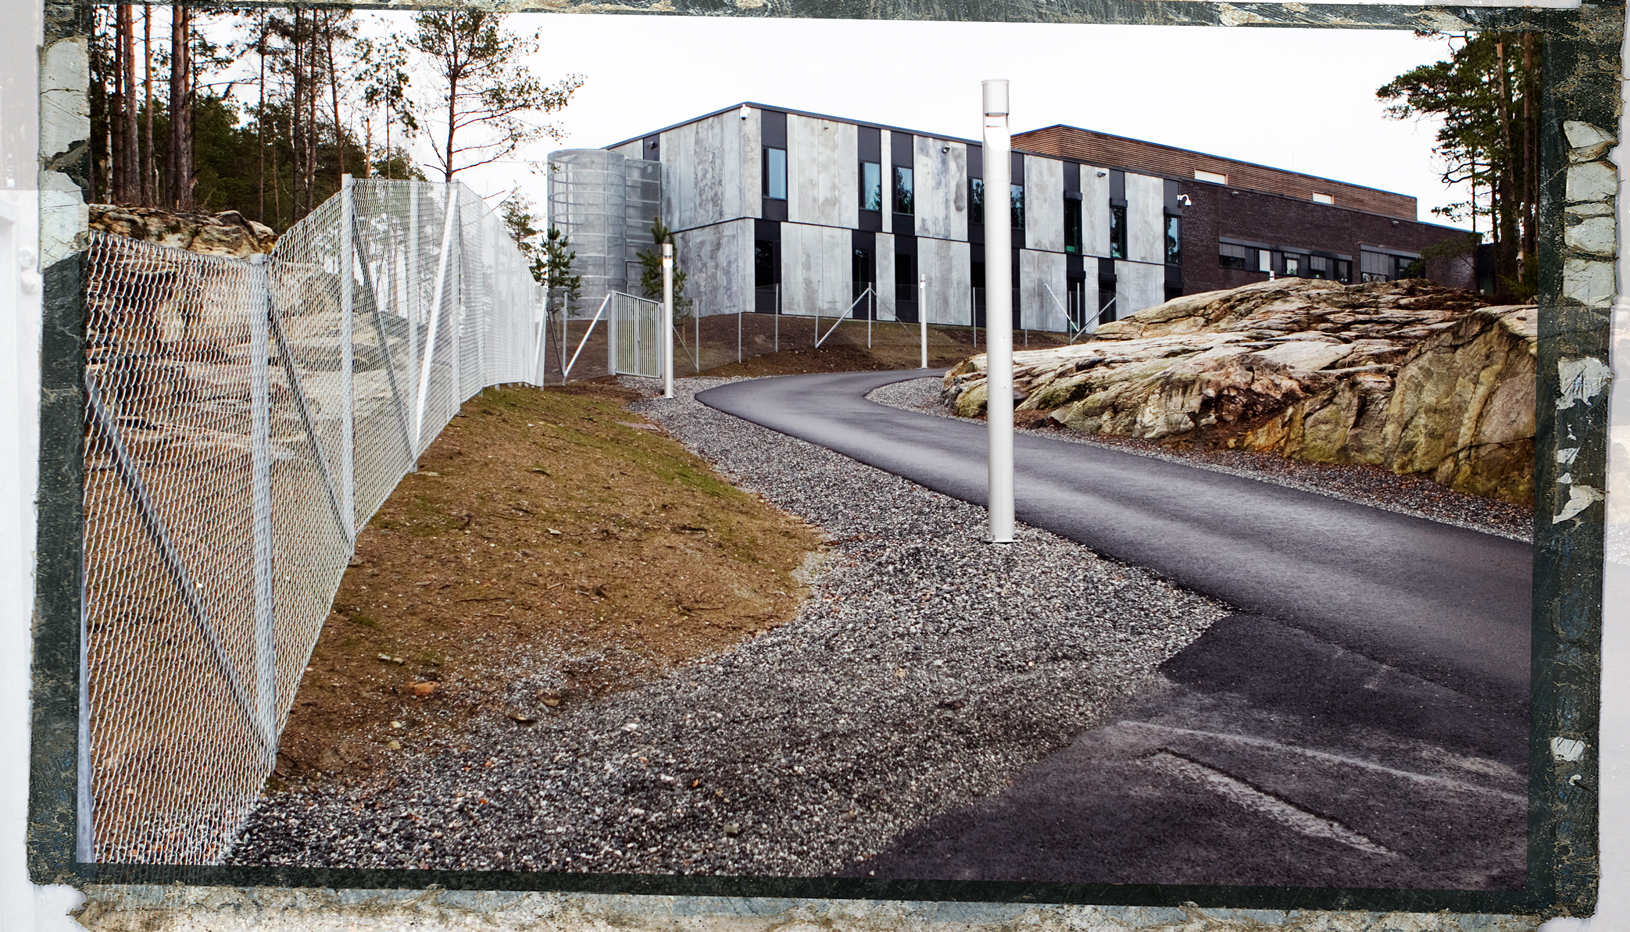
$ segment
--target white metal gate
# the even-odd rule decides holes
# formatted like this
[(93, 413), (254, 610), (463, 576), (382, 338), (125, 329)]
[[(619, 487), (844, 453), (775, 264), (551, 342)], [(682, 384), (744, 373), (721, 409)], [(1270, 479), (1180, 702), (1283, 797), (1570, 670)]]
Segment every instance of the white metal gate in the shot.
[(608, 297), (607, 318), (609, 326), (609, 368), (613, 374), (625, 374), (656, 378), (662, 375), (662, 335), (663, 305), (659, 302), (613, 291)]

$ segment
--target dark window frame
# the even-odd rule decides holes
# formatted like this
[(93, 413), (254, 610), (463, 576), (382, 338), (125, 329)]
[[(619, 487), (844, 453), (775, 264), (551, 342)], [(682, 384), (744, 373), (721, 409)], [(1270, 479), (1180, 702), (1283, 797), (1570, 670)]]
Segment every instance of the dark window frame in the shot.
[(1079, 254), (1084, 251), (1083, 220), (1083, 205), (1080, 199), (1066, 196), (1064, 200), (1064, 249), (1066, 253)]
[[(859, 185), (859, 210), (880, 212), (883, 203), (881, 163), (868, 160), (860, 160), (858, 173)], [(875, 169), (875, 176), (874, 183), (869, 185), (867, 179), (867, 167)], [(868, 193), (875, 195), (872, 206), (868, 206)]]
[(1127, 240), (1127, 208), (1125, 204), (1116, 204), (1112, 202), (1110, 209), (1110, 239), (1109, 246), (1110, 258), (1123, 260), (1127, 258), (1128, 245)]
[[(766, 146), (763, 148), (762, 183), (762, 191), (763, 197), (773, 200), (787, 200), (788, 178), (787, 150), (783, 148)], [(772, 171), (772, 153), (780, 153), (779, 177), (781, 193), (778, 195), (773, 193), (772, 180), (776, 173)]]
[(1166, 214), (1165, 219), (1165, 264), (1173, 266), (1181, 266), (1182, 237), (1181, 224), (1182, 218), (1174, 214)]
[(914, 215), (914, 170), (908, 166), (894, 165), (892, 174), (891, 203), (894, 214)]

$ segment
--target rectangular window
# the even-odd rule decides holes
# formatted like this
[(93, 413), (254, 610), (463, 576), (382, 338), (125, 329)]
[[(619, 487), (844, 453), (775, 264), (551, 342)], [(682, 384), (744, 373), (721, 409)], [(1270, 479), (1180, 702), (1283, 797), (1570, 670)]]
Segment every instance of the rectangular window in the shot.
[(1361, 265), (1360, 270), (1362, 282), (1388, 281), (1396, 275), (1396, 263), (1394, 257), (1386, 254), (1366, 250), (1361, 253)]
[(1257, 270), (1266, 273), (1271, 273), (1273, 270), (1273, 253), (1267, 249), (1257, 250), (1258, 254)]
[(899, 166), (893, 166), (893, 212), (903, 214), (914, 214), (913, 172), (911, 168)]
[(984, 184), (981, 178), (973, 178), (969, 180), (970, 188), (970, 222), (976, 224), (984, 224)]
[(1287, 254), (1284, 258), (1284, 275), (1288, 277), (1302, 277), (1304, 268), (1304, 257), (1295, 255)]
[(1169, 265), (1181, 265), (1181, 218), (1169, 214), (1166, 218), (1166, 250), (1165, 263)]
[(1064, 248), (1067, 253), (1081, 253), (1083, 244), (1082, 219), (1082, 202), (1076, 199), (1066, 198), (1064, 202)]
[(1228, 176), (1223, 173), (1212, 172), (1196, 169), (1194, 172), (1194, 179), (1198, 181), (1224, 185), (1228, 183)]
[(766, 147), (763, 151), (763, 196), (772, 199), (785, 200), (787, 196), (787, 165), (785, 149)]
[(881, 211), (882, 197), (882, 187), (880, 163), (865, 161), (860, 163), (860, 210)]
[(1126, 206), (1122, 205), (1117, 206), (1112, 204), (1110, 211), (1110, 258), (1125, 259), (1127, 251), (1127, 233)]
[(1253, 270), (1256, 264), (1255, 249), (1241, 245), (1225, 243), (1219, 243), (1220, 267), (1224, 268), (1242, 270)]
[(755, 286), (761, 288), (777, 285), (780, 279), (779, 244), (768, 240), (756, 240), (755, 245), (754, 265), (755, 279)]
[(896, 253), (895, 260), (896, 297), (897, 301), (915, 302), (917, 298), (918, 278), (916, 273), (915, 256), (910, 254)]
[(1350, 284), (1352, 279), (1352, 264), (1350, 260), (1342, 260), (1338, 259), (1333, 261), (1333, 267), (1332, 271), (1334, 279), (1339, 282), (1345, 284)]
[(1312, 200), (1317, 203), (1334, 205), (1334, 199), (1331, 194), (1315, 192), (1312, 195)]
[(1315, 279), (1326, 280), (1331, 278), (1331, 259), (1321, 256), (1311, 256), (1308, 261), (1308, 277)]
[(1020, 230), (1024, 229), (1024, 186), (1019, 184), (1010, 184), (1011, 213), (1011, 225), (1013, 229)]

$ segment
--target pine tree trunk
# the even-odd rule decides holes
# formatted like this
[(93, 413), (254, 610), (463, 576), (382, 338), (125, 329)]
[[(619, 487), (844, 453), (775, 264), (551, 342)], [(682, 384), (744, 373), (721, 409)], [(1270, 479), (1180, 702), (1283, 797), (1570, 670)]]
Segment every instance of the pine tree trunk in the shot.
[(193, 137), (191, 124), (193, 87), (190, 36), (191, 10), (183, 4), (172, 7), (172, 38), (169, 113), (168, 200), (173, 209), (186, 210), (193, 208), (193, 188), (195, 183), (193, 157)]
[(141, 168), (141, 203), (150, 206), (156, 205), (158, 200), (156, 151), (154, 145), (154, 107), (152, 41), (152, 6), (143, 6), (143, 59), (144, 81), (144, 117)]

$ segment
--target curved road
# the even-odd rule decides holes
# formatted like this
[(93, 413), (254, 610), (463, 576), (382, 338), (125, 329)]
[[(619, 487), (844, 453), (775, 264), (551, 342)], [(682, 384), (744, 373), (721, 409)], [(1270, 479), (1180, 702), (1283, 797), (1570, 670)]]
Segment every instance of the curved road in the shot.
[[(1220, 599), (1239, 611), (1282, 621), (1370, 658), (1471, 696), (1498, 701), (1510, 712), (1527, 709), (1532, 552), (1529, 544), (1236, 476), (1096, 447), (1020, 434), (1015, 438), (1016, 514), (1019, 519), (1082, 543), (1102, 554), (1158, 571), (1182, 586)], [(937, 371), (809, 374), (731, 383), (697, 395), (708, 406), (820, 445), (965, 501), (984, 504), (986, 490), (986, 425), (878, 406), (862, 396), (881, 385)]]
[[(1159, 571), (1179, 584), (1222, 600), (1236, 610), (1159, 667), (1159, 676), (1106, 722), (1018, 775), (1007, 789), (954, 807), (898, 837), (873, 858), (844, 870), (850, 876), (931, 879), (1438, 889), (1520, 889), (1525, 884), (1531, 547), (1522, 543), (1249, 479), (1091, 446), (1019, 434), (1015, 439), (1017, 517), (1112, 557)], [(982, 504), (986, 493), (986, 426), (880, 406), (862, 397), (881, 384), (939, 373), (920, 371), (796, 376), (731, 383), (696, 396), (716, 409), (818, 444), (963, 500)]]

